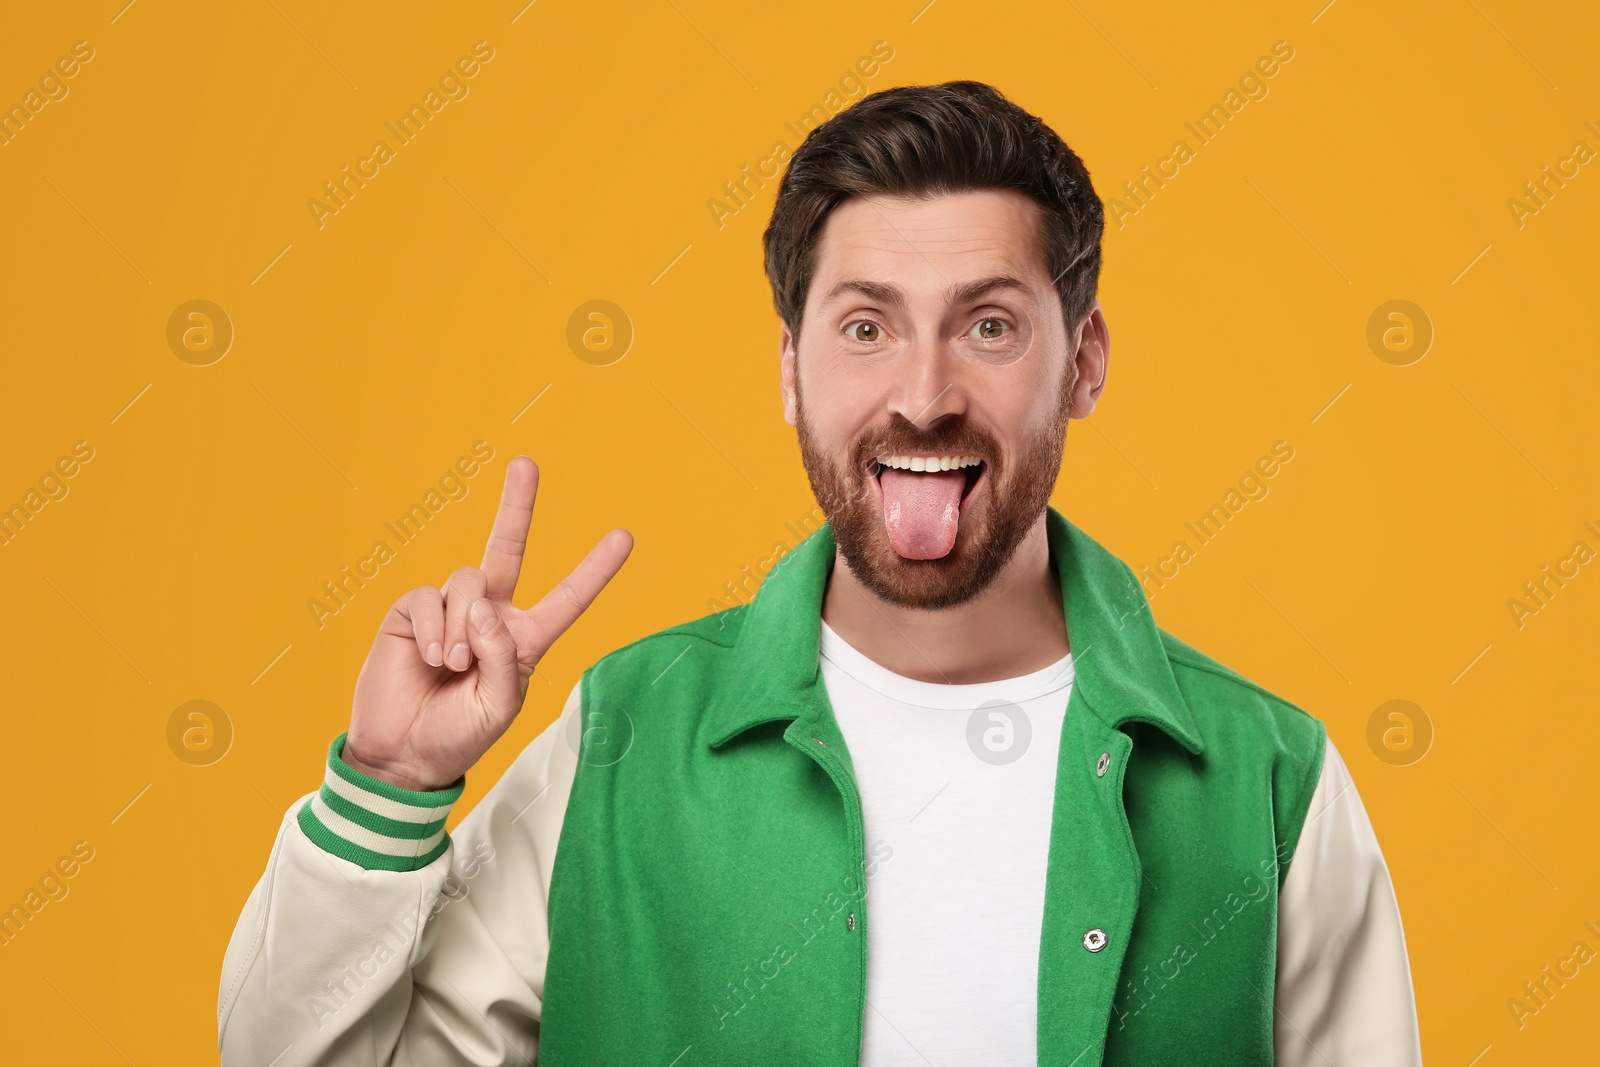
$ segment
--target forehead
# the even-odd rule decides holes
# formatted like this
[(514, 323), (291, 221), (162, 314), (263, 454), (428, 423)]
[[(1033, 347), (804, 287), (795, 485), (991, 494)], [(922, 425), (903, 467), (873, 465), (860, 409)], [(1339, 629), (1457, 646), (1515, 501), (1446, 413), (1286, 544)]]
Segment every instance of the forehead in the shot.
[(828, 216), (820, 235), (808, 300), (817, 301), (839, 277), (897, 278), (912, 286), (925, 282), (944, 290), (950, 283), (1003, 272), (1048, 287), (1051, 282), (1043, 253), (1041, 208), (1030, 198), (1015, 190), (984, 189), (913, 199), (879, 196), (846, 199)]

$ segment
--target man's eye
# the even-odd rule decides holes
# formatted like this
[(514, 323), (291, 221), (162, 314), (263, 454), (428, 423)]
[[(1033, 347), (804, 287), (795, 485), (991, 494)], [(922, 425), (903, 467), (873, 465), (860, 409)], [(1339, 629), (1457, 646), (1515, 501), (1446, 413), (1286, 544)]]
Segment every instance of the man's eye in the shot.
[(855, 340), (867, 343), (874, 343), (883, 340), (882, 330), (879, 325), (869, 320), (862, 320), (847, 325), (846, 334)]
[(977, 321), (974, 325), (971, 335), (977, 339), (986, 340), (996, 340), (1001, 338), (1005, 332), (1010, 331), (1010, 324), (1001, 318), (987, 317)]

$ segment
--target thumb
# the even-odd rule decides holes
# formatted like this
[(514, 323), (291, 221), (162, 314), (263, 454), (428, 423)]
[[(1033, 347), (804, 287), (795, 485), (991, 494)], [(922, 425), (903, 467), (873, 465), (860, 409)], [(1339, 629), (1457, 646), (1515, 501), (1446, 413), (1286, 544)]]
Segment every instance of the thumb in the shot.
[(486, 598), (480, 598), (471, 605), (468, 640), (478, 668), (477, 696), (482, 706), (499, 720), (499, 726), (508, 723), (520, 709), (522, 697), (517, 658), (517, 646), (493, 604)]

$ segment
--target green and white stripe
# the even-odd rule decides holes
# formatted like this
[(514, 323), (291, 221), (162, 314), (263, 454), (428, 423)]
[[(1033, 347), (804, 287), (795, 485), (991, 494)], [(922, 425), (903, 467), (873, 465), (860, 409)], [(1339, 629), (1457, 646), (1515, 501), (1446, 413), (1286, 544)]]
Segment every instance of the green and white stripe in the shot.
[(330, 745), (323, 787), (302, 806), (296, 818), (306, 836), (325, 851), (370, 870), (407, 871), (422, 869), (445, 852), (449, 841), (445, 828), (447, 814), (464, 789), (464, 777), (449, 789), (423, 792), (408, 790), (368, 776), (346, 765), (341, 757), (347, 734), (340, 734)]

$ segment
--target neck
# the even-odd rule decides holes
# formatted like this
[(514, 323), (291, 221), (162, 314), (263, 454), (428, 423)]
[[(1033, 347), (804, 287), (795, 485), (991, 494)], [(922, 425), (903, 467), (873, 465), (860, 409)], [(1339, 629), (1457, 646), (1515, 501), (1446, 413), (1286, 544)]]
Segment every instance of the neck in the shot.
[(1069, 652), (1058, 577), (1050, 561), (1045, 518), (1042, 513), (1014, 555), (986, 590), (967, 603), (934, 612), (888, 604), (861, 584), (838, 553), (823, 596), (822, 617), (845, 641), (881, 666), (912, 679), (947, 684), (967, 684), (1011, 678), (1047, 667)]

